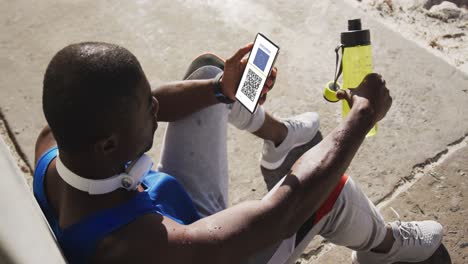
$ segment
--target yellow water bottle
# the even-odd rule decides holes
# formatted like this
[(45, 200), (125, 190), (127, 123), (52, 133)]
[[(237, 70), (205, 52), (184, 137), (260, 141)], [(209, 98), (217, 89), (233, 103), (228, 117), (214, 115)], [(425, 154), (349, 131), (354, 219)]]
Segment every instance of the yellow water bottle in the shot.
[[(348, 31), (341, 33), (341, 44), (335, 49), (336, 57), (335, 76), (334, 81), (327, 83), (323, 95), (326, 100), (330, 102), (336, 102), (340, 100), (335, 96), (339, 89), (352, 89), (358, 87), (366, 75), (373, 72), (371, 44), (370, 39), (370, 30), (362, 30), (361, 22), (359, 18), (352, 20), (348, 20)], [(342, 100), (343, 107), (342, 110), (342, 114), (343, 118), (346, 117), (350, 110), (350, 108), (346, 100)], [(367, 136), (374, 136), (377, 132), (377, 124), (368, 132)], [(340, 76), (343, 72), (343, 85), (338, 84), (338, 79)], [(339, 58), (339, 50), (342, 49), (342, 57), (340, 62)]]
[[(348, 20), (348, 31), (341, 33), (341, 42), (343, 50), (342, 60), (343, 82), (343, 89), (352, 89), (358, 87), (366, 75), (373, 72), (372, 55), (370, 37), (370, 30), (362, 30), (361, 21), (360, 19), (355, 19), (353, 20)], [(344, 117), (349, 113), (350, 108), (346, 100), (342, 100), (343, 107), (342, 116)], [(377, 124), (368, 132), (367, 137), (377, 134)]]

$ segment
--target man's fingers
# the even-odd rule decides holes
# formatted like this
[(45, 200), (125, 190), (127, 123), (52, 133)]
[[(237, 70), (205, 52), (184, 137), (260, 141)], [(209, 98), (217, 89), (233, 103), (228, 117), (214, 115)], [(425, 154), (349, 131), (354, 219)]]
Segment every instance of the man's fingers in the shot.
[(244, 72), (245, 69), (247, 65), (247, 58), (243, 58), (240, 62), (239, 68), (241, 73)]
[(271, 72), (268, 78), (265, 83), (271, 91), (271, 88), (272, 90), (276, 81), (277, 72), (277, 68), (275, 67), (274, 67)]
[(338, 89), (336, 96), (339, 100), (343, 100), (343, 99), (348, 101), (349, 102), (350, 102), (351, 96), (348, 90), (346, 90), (340, 89), (339, 91)]
[(244, 67), (247, 63), (247, 58), (242, 58), (241, 61), (241, 63)]
[(341, 100), (344, 99), (345, 99), (345, 95), (343, 90), (339, 90), (338, 92), (337, 90), (336, 97)]
[(274, 83), (274, 80), (270, 78), (269, 77), (266, 81), (266, 83), (265, 83), (267, 87), (271, 87)]
[(250, 43), (248, 44), (237, 51), (229, 60), (236, 61), (240, 61), (246, 54), (250, 52), (253, 46), (253, 43)]
[(277, 67), (274, 67), (271, 71), (270, 76), (274, 78), (276, 78), (277, 74)]
[(259, 104), (262, 105), (264, 104), (266, 100), (267, 94), (265, 94), (261, 96), (259, 100)]

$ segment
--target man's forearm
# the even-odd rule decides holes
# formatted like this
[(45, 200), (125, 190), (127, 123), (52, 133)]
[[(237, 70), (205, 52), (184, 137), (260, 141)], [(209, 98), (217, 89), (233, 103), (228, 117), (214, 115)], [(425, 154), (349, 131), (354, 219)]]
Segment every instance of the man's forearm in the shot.
[(285, 178), (283, 182), (271, 197), (283, 213), (286, 218), (288, 233), (293, 233), (315, 212), (326, 199), (340, 180), (363, 141), (367, 133), (373, 124), (373, 117), (366, 105), (356, 103), (347, 118), (322, 141), (316, 146), (307, 152), (295, 163), (290, 172)]
[(212, 78), (207, 80), (188, 80), (168, 83), (153, 89), (152, 93), (159, 102), (158, 121), (168, 122), (175, 121), (204, 108), (218, 103), (213, 91), (214, 81)]

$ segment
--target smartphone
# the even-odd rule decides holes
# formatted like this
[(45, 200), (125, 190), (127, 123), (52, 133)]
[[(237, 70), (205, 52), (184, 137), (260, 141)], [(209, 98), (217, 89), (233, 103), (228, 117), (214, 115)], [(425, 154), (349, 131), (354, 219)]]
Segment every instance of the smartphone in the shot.
[(236, 99), (246, 108), (252, 113), (254, 113), (257, 107), (264, 84), (272, 69), (279, 52), (279, 47), (262, 34), (258, 33), (255, 39), (253, 47), (250, 53), (246, 67), (244, 71), (238, 88), (236, 94)]

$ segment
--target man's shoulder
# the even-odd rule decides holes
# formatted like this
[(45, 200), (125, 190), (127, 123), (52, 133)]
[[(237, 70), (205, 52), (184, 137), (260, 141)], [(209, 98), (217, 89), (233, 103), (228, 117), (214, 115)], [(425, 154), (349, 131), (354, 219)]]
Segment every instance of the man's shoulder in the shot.
[(49, 126), (45, 126), (40, 132), (36, 141), (35, 148), (35, 164), (37, 164), (39, 158), (48, 150), (53, 147), (57, 144), (55, 140), (54, 136)]

